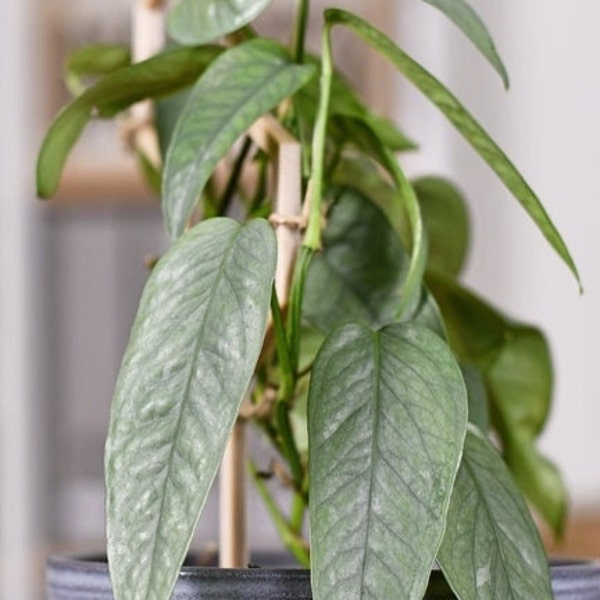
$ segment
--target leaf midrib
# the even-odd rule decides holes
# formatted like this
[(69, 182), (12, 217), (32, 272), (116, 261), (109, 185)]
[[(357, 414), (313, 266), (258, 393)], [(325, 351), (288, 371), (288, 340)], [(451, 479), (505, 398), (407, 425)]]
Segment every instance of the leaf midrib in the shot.
[(365, 573), (367, 568), (369, 543), (371, 528), (373, 490), (375, 485), (374, 480), (374, 459), (376, 448), (376, 441), (377, 437), (375, 433), (379, 428), (379, 408), (381, 401), (380, 379), (381, 369), (381, 355), (379, 335), (377, 332), (368, 332), (372, 335), (373, 341), (373, 350), (374, 378), (373, 387), (374, 391), (373, 414), (373, 434), (371, 440), (370, 465), (370, 472), (368, 493), (365, 549), (364, 547), (361, 571), (360, 596), (363, 599), (365, 595)]

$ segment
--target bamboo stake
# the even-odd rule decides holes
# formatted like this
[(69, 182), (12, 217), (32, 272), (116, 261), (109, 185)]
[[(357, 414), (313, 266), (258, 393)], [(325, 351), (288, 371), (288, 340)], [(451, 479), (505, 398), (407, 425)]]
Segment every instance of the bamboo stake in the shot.
[[(132, 60), (137, 63), (149, 58), (159, 52), (164, 46), (166, 40), (165, 27), (165, 0), (135, 0), (132, 10)], [(151, 100), (145, 100), (134, 105), (131, 110), (129, 119), (125, 126), (126, 135), (130, 138), (131, 145), (149, 160), (151, 164), (157, 168), (161, 166), (161, 156), (156, 132), (153, 123), (154, 110)]]
[[(276, 227), (278, 255), (275, 284), (279, 301), (283, 306), (287, 301), (296, 253), (300, 243), (300, 234), (298, 223), (301, 207), (301, 145), (274, 119), (269, 115), (260, 119), (250, 130), (250, 135), (256, 145), (268, 152), (276, 151), (277, 155), (275, 178), (276, 207), (272, 220)], [(238, 419), (231, 436), (222, 463), (220, 473), (220, 559), (219, 563), (222, 568), (241, 568), (248, 564), (249, 557), (247, 540), (245, 450), (245, 434), (246, 424), (244, 419)]]
[(249, 559), (247, 532), (246, 479), (245, 467), (246, 449), (245, 445), (246, 431), (246, 423), (239, 418), (233, 430), (221, 463), (219, 483), (220, 510), (219, 515), (219, 565), (223, 568), (242, 568), (248, 565)]

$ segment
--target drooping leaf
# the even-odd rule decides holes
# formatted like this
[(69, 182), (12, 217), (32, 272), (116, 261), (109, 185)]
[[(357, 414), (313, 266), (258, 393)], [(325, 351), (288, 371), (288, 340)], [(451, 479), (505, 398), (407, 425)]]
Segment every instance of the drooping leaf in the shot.
[(559, 470), (555, 464), (540, 453), (535, 444), (535, 440), (521, 431), (516, 431), (508, 438), (503, 440), (505, 461), (518, 484), (538, 513), (550, 527), (557, 539), (562, 538), (568, 514), (568, 494), (565, 483)]
[(481, 299), (451, 280), (430, 275), (427, 282), (439, 303), (447, 328), (451, 345), (461, 360), (477, 367), (483, 374), (491, 408), (492, 423), (501, 440), (506, 463), (530, 501), (557, 536), (561, 535), (565, 522), (568, 501), (564, 484), (556, 467), (536, 449), (536, 440), (546, 423), (550, 409), (553, 373), (548, 346), (542, 333), (535, 328), (510, 321)]
[(273, 0), (180, 0), (170, 12), (167, 23), (168, 31), (172, 38), (181, 44), (193, 46), (207, 43), (243, 27), (251, 22), (265, 10)]
[(493, 363), (486, 372), (486, 380), (499, 418), (512, 429), (522, 429), (535, 437), (541, 432), (547, 420), (551, 402), (553, 383), (553, 370), (548, 345), (542, 332), (532, 327), (513, 325), (507, 328), (501, 350)]
[(156, 266), (146, 286), (120, 372), (113, 401), (106, 453), (107, 520), (108, 550), (115, 598), (169, 598), (199, 515), (204, 504), (262, 345), (274, 277), (276, 249), (272, 228), (264, 221), (253, 221), (243, 227), (230, 219), (214, 219), (200, 224), (178, 240)]
[(96, 116), (111, 117), (135, 103), (146, 98), (155, 98), (170, 94), (191, 84), (206, 68), (223, 49), (207, 46), (200, 48), (180, 48), (167, 51), (143, 62), (137, 63), (120, 69), (102, 78), (61, 110), (53, 122), (45, 137), (38, 157), (37, 170), (37, 192), (40, 197), (47, 198), (55, 194), (57, 189), (64, 164), (75, 143), (90, 120)]
[(261, 116), (305, 84), (314, 74), (314, 67), (293, 64), (285, 49), (273, 40), (256, 39), (230, 49), (214, 62), (193, 89), (176, 127), (167, 156), (163, 182), (163, 209), (168, 232), (173, 238), (181, 234), (200, 194), (218, 162), (227, 152), (236, 139)]
[(443, 12), (467, 37), (476, 47), (489, 62), (500, 76), (504, 85), (508, 90), (509, 84), (509, 80), (507, 71), (497, 51), (493, 40), (483, 21), (469, 4), (464, 0), (423, 0), (427, 3)]
[(78, 95), (85, 90), (84, 78), (90, 76), (95, 77), (109, 74), (131, 63), (131, 52), (127, 46), (116, 44), (92, 44), (79, 49), (70, 54), (65, 65), (65, 80), (70, 92), (74, 95)]
[(494, 422), (502, 440), (506, 462), (535, 508), (558, 536), (562, 533), (565, 523), (567, 507), (566, 489), (557, 468), (536, 449), (536, 439), (546, 424), (551, 406), (553, 379), (553, 370), (548, 345), (542, 333), (535, 328), (515, 325), (508, 332), (501, 350), (494, 362), (486, 372), (486, 381), (494, 410)]
[(387, 59), (417, 87), (429, 100), (435, 104), (491, 168), (519, 202), (537, 225), (539, 229), (572, 272), (580, 284), (580, 279), (574, 262), (561, 236), (534, 192), (506, 155), (479, 124), (462, 105), (455, 96), (434, 77), (405, 53), (387, 36), (359, 17), (341, 9), (327, 9), (325, 13), (325, 17), (330, 26), (338, 24), (344, 25), (353, 31)]
[(465, 202), (461, 194), (455, 186), (446, 180), (438, 177), (424, 177), (411, 182), (417, 195), (429, 243), (427, 268), (454, 277), (458, 276), (462, 269), (466, 258), (469, 244), (469, 221)]
[(375, 327), (383, 325), (394, 319), (400, 300), (401, 289), (406, 276), (408, 260), (399, 238), (381, 211), (366, 197), (355, 191), (342, 189), (337, 191), (327, 214), (327, 226), (323, 233), (323, 251), (313, 257), (306, 281), (303, 308), (304, 316), (315, 326), (327, 333), (339, 325), (354, 321)]
[(444, 529), (449, 498), (461, 455), (466, 425), (466, 394), (460, 372), (446, 344), (429, 330), (415, 325), (394, 324), (376, 332), (362, 326), (351, 324), (335, 331), (325, 342), (313, 367), (309, 397), (309, 448), (311, 560), (314, 600), (403, 599), (421, 600)]
[(522, 497), (500, 457), (490, 442), (474, 429), (470, 429), (465, 440), (464, 453), (452, 496), (445, 535), (437, 558), (446, 577), (458, 597), (472, 600), (510, 598), (514, 600), (549, 600), (553, 599), (546, 556), (534, 522)]

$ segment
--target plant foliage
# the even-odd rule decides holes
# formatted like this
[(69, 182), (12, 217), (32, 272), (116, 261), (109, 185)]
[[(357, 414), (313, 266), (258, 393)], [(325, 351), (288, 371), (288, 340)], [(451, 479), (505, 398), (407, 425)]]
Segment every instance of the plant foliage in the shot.
[[(456, 97), (391, 39), (362, 18), (343, 9), (327, 9), (321, 17), (322, 51), (318, 57), (304, 51), (310, 1), (298, 0), (292, 22), (290, 48), (258, 34), (253, 21), (270, 7), (270, 0), (180, 0), (168, 16), (169, 33), (180, 45), (136, 65), (122, 47), (96, 46), (77, 51), (67, 63), (66, 77), (76, 97), (59, 113), (45, 137), (38, 160), (37, 180), (40, 197), (55, 195), (65, 161), (85, 126), (94, 118), (111, 118), (143, 99), (158, 99), (155, 116), (165, 166), (143, 163), (156, 187), (162, 179), (162, 208), (172, 245), (148, 279), (117, 381), (106, 448), (107, 524), (111, 576), (116, 600), (169, 598), (244, 396), (252, 408), (253, 421), (271, 443), (293, 500), (289, 512), (277, 505), (256, 466), (250, 468), (286, 548), (311, 570), (315, 600), (423, 599), (436, 560), (459, 600), (499, 597), (548, 599), (552, 597), (545, 555), (525, 497), (557, 534), (563, 530), (567, 499), (559, 472), (535, 445), (549, 415), (553, 377), (549, 349), (540, 329), (513, 321), (462, 285), (459, 279), (470, 246), (469, 218), (462, 192), (451, 182), (432, 175), (410, 182), (402, 168), (402, 153), (417, 148), (394, 123), (375, 113), (336, 69), (332, 30), (348, 28), (360, 46), (365, 41), (438, 108), (496, 174), (578, 280), (577, 270), (565, 243), (536, 195), (510, 160)], [(274, 120), (302, 149), (303, 237), (290, 273), (290, 297), (279, 298), (274, 290), (278, 248), (271, 225), (262, 218), (274, 212), (272, 176), (279, 149), (256, 138), (256, 121)], [(508, 85), (508, 76), (487, 27), (464, 0), (423, 0), (451, 18)], [(304, 518), (310, 504), (310, 546), (304, 538)]]

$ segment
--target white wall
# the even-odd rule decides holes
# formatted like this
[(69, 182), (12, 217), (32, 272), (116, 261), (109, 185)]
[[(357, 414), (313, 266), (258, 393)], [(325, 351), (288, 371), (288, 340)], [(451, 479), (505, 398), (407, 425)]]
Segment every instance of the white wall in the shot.
[(30, 217), (33, 200), (31, 166), (31, 149), (34, 115), (32, 109), (34, 94), (32, 66), (32, 38), (27, 35), (32, 26), (29, 2), (24, 0), (3, 0), (0, 4), (0, 79), (3, 83), (0, 99), (0, 390), (0, 596), (2, 600), (17, 597), (30, 600), (40, 582), (39, 563), (35, 561), (39, 535), (37, 512), (37, 462), (35, 393), (37, 372), (33, 349), (34, 305), (32, 260), (34, 243), (35, 221)]
[(474, 256), (466, 273), (469, 282), (518, 317), (539, 324), (550, 336), (557, 373), (555, 408), (542, 446), (563, 467), (575, 508), (597, 508), (600, 504), (600, 468), (596, 459), (600, 454), (600, 406), (595, 378), (600, 356), (597, 345), (600, 334), (600, 267), (598, 261), (600, 210), (597, 176), (600, 151), (598, 140), (600, 133), (600, 38), (596, 30), (600, 19), (600, 3), (596, 0), (505, 2), (471, 1), (490, 27), (511, 76), (511, 90), (505, 94), (496, 75), (454, 28), (430, 7), (412, 0), (404, 0), (397, 27), (405, 45), (455, 91), (509, 154), (541, 198), (569, 246), (581, 272), (586, 294), (580, 298), (573, 278), (522, 211), (470, 149), (417, 94), (400, 85), (397, 96), (399, 117), (424, 144), (424, 157), (409, 162), (413, 172), (429, 171), (434, 167), (460, 181), (471, 202), (475, 229)]

